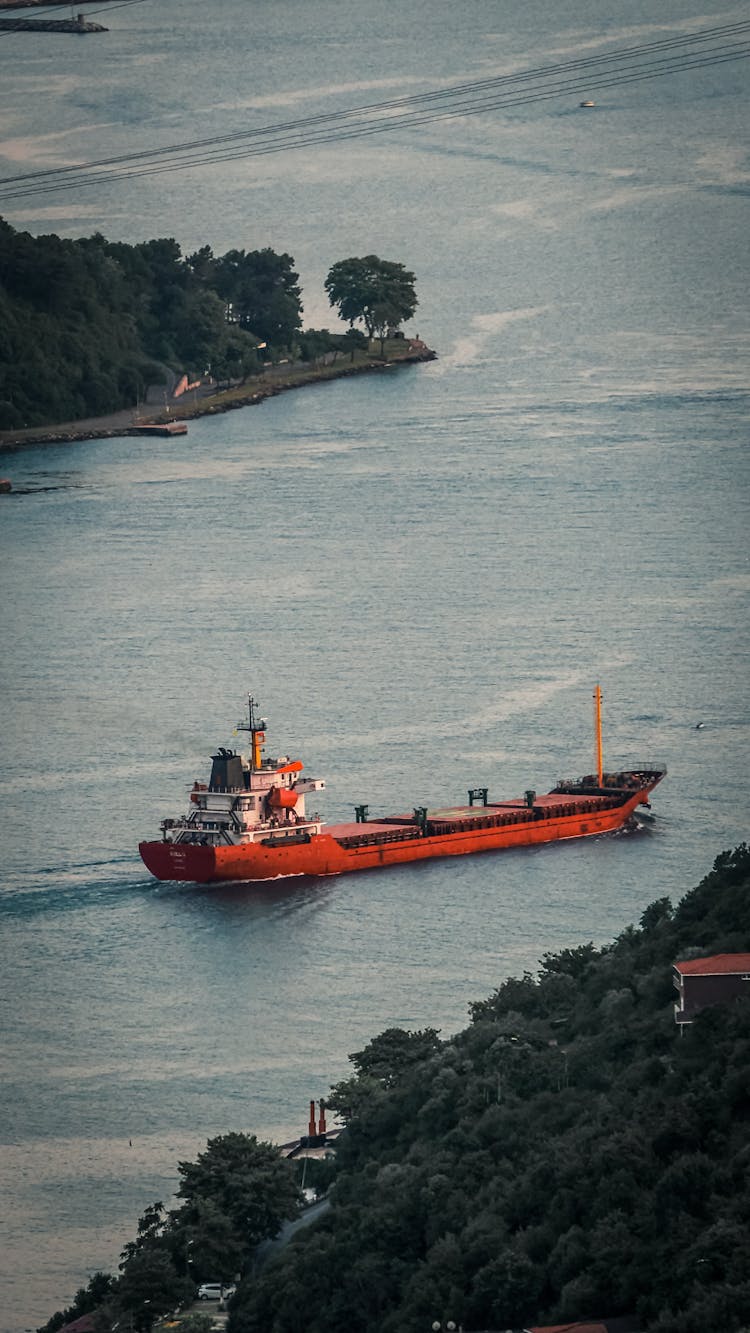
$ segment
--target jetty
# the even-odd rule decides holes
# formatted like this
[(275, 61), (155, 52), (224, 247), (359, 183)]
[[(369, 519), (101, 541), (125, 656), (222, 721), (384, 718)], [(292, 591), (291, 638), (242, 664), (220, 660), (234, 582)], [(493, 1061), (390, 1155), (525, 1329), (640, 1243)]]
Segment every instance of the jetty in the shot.
[(128, 432), (129, 434), (144, 435), (175, 436), (188, 434), (188, 425), (183, 421), (172, 420), (168, 422), (135, 424)]
[(339, 1126), (328, 1128), (326, 1120), (326, 1103), (322, 1098), (319, 1103), (319, 1116), (316, 1122), (315, 1100), (310, 1101), (308, 1133), (290, 1142), (280, 1145), (280, 1150), (287, 1159), (310, 1158), (321, 1160), (332, 1153), (336, 1141), (343, 1131), (343, 1127)]

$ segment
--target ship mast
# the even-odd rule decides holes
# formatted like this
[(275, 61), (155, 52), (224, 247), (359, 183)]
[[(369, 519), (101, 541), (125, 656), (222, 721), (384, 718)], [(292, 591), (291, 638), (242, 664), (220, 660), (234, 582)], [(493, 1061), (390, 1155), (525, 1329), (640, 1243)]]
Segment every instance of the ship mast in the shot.
[(596, 752), (597, 774), (597, 783), (600, 788), (603, 786), (603, 760), (602, 737), (601, 711), (602, 695), (600, 685), (596, 684), (594, 692), (594, 710), (595, 732)]
[(252, 696), (248, 695), (248, 723), (237, 723), (237, 730), (244, 730), (249, 732), (251, 737), (251, 771), (259, 771), (262, 766), (262, 745), (265, 740), (265, 733), (266, 721), (262, 718), (256, 718), (256, 702)]

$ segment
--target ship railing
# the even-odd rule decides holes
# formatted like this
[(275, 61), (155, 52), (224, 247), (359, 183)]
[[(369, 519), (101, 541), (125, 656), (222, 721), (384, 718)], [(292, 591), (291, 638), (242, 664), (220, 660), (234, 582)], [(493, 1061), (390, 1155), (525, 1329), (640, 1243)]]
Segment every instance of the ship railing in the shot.
[(160, 828), (171, 830), (179, 830), (187, 828), (193, 828), (196, 822), (193, 817), (180, 816), (176, 818), (167, 818), (161, 821)]
[[(639, 760), (628, 760), (620, 764), (610, 766), (603, 772), (604, 788), (616, 786), (615, 779), (635, 774), (645, 777), (656, 775), (665, 776), (668, 770), (666, 762), (651, 758)], [(590, 773), (583, 775), (558, 777), (555, 790), (571, 787), (595, 786), (597, 782), (596, 774)]]

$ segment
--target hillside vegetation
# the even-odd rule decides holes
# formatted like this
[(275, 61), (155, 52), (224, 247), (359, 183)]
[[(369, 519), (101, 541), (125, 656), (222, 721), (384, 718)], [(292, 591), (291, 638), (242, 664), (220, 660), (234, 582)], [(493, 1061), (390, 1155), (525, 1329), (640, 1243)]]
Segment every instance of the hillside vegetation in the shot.
[(672, 962), (699, 954), (745, 951), (750, 947), (750, 853), (745, 845), (718, 858), (711, 873), (673, 909), (668, 899), (657, 900), (607, 948), (587, 944), (542, 958), (540, 974), (506, 981), (491, 997), (471, 1005), (471, 1025), (445, 1042), (436, 1031), (388, 1030), (351, 1058), (355, 1074), (334, 1089), (330, 1102), (349, 1127), (339, 1143), (330, 1208), (323, 1220), (302, 1233), (255, 1279), (246, 1279), (233, 1302), (229, 1333), (422, 1333), (435, 1320), (453, 1319), (468, 1331), (636, 1312), (653, 1333), (729, 1333), (750, 1324), (750, 1097), (750, 999), (705, 1010), (681, 1037), (673, 1018)]
[[(472, 1330), (506, 1330), (546, 1322), (636, 1314), (649, 1333), (738, 1333), (750, 1326), (750, 996), (705, 1010), (681, 1034), (673, 1019), (672, 964), (692, 956), (750, 950), (750, 850), (745, 844), (718, 857), (711, 873), (674, 908), (666, 897), (655, 902), (608, 947), (586, 944), (542, 957), (539, 975), (508, 980), (488, 998), (471, 1005), (471, 1025), (447, 1042), (434, 1030), (388, 1029), (351, 1057), (354, 1073), (333, 1089), (328, 1106), (347, 1123), (332, 1160), (290, 1163), (275, 1146), (236, 1131), (211, 1140), (195, 1162), (180, 1162), (176, 1206), (150, 1205), (123, 1251), (118, 1277), (97, 1273), (38, 1333), (51, 1333), (90, 1310), (97, 1333), (118, 1328), (150, 1333), (160, 1318), (190, 1303), (198, 1282), (243, 1279), (230, 1305), (228, 1333), (425, 1333), (436, 1320)], [(298, 1214), (302, 1166), (308, 1182), (329, 1189), (329, 1209), (260, 1268), (258, 1247)], [(183, 1318), (167, 1327), (191, 1327)]]
[[(301, 288), (292, 257), (266, 248), (249, 252), (235, 249), (216, 257), (208, 245), (185, 257), (175, 239), (161, 238), (133, 245), (109, 241), (100, 234), (77, 240), (17, 232), (0, 217), (0, 431), (10, 431), (95, 417), (134, 407), (144, 400), (148, 386), (167, 383), (172, 374), (236, 383), (263, 371), (264, 364), (278, 359), (312, 361), (329, 353), (354, 352), (376, 334), (382, 339), (412, 315), (417, 304), (413, 276), (402, 265), (370, 256), (333, 265), (330, 278), (343, 264), (350, 279), (345, 294), (346, 333), (302, 328)], [(331, 306), (342, 306), (341, 284), (334, 282), (328, 298)], [(368, 335), (352, 326), (363, 323)]]

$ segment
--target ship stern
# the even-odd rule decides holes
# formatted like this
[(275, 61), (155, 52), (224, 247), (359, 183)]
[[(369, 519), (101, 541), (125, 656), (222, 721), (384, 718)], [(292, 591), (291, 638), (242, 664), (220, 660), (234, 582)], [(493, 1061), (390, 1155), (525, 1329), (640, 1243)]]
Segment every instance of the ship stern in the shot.
[(146, 867), (155, 878), (161, 881), (175, 881), (191, 883), (206, 883), (216, 878), (215, 854), (213, 847), (192, 844), (157, 841), (139, 843), (139, 853)]

